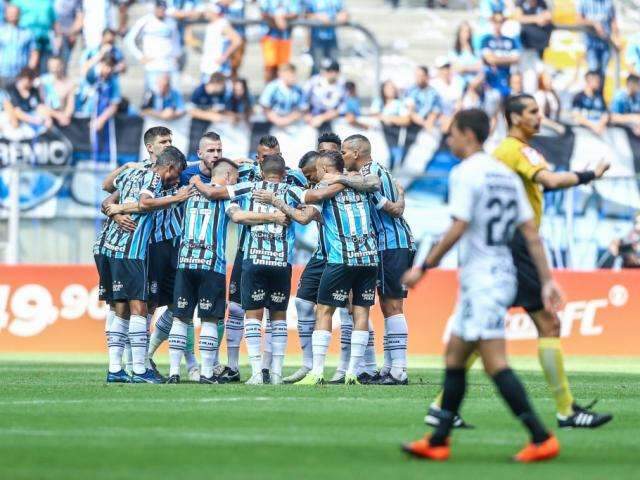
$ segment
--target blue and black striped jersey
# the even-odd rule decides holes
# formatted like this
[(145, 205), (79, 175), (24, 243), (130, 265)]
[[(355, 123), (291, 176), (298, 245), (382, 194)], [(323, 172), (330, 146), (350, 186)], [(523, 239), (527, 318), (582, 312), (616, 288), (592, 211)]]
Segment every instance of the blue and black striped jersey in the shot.
[(111, 218), (107, 218), (102, 227), (101, 230), (96, 239), (93, 246), (93, 255), (99, 255), (103, 254), (103, 250), (104, 242), (106, 237), (106, 233), (108, 230), (111, 223), (114, 223)]
[(184, 218), (182, 226), (182, 237), (179, 251), (178, 268), (183, 269), (193, 269), (212, 270), (218, 273), (226, 274), (226, 240), (229, 218), (226, 213), (233, 203), (229, 200), (212, 201), (201, 195), (201, 193), (189, 198), (184, 205)]
[[(324, 228), (325, 228), (322, 222), (315, 222), (317, 226), (318, 230), (318, 245), (312, 255), (312, 258), (318, 260), (327, 261), (329, 252), (330, 246), (327, 242), (327, 240)], [(313, 188), (315, 189), (320, 188), (320, 185), (315, 185)]]
[(370, 195), (371, 215), (375, 231), (377, 235), (378, 247), (379, 250), (385, 250), (401, 248), (415, 249), (415, 242), (410, 227), (403, 217), (394, 218), (382, 209), (386, 201), (390, 201), (395, 202), (398, 197), (397, 187), (393, 178), (388, 170), (376, 162), (370, 162), (361, 168), (360, 173), (364, 176), (372, 174), (376, 175), (380, 178), (381, 184), (380, 191)]
[[(181, 234), (181, 229), (183, 213), (183, 206), (180, 204), (174, 204), (166, 209), (155, 211), (153, 217), (153, 224), (150, 242), (153, 243), (169, 240), (177, 239)], [(171, 196), (177, 192), (179, 187), (175, 186), (168, 189), (163, 189), (158, 196), (160, 197)]]
[[(145, 259), (150, 236), (152, 232), (153, 220), (153, 213), (136, 213), (131, 215), (137, 226), (133, 232), (124, 231), (116, 222), (111, 222), (106, 234), (103, 245), (103, 254), (112, 258)], [(120, 195), (119, 203), (138, 203), (143, 193), (157, 198), (162, 189), (162, 184), (160, 176), (151, 170), (126, 169), (115, 179), (114, 184)]]
[(314, 205), (322, 214), (325, 225), (323, 229), (328, 248), (328, 264), (342, 264), (350, 266), (375, 266), (378, 262), (378, 253), (376, 235), (371, 222), (370, 202), (367, 195), (356, 191), (350, 188), (346, 188), (334, 197), (325, 201), (321, 205)]
[[(290, 226), (285, 227), (277, 224), (270, 223), (247, 227), (247, 234), (243, 247), (244, 259), (249, 259), (256, 265), (286, 266), (291, 262), (295, 237), (294, 229)], [(267, 190), (273, 192), (276, 197), (284, 200), (288, 205), (295, 207), (304, 202), (305, 191), (298, 187), (284, 183), (275, 183), (264, 181), (259, 181), (252, 184), (244, 183), (238, 184), (234, 190), (240, 204), (244, 210), (260, 213), (269, 213), (277, 211), (275, 207), (253, 200), (253, 192), (257, 190)]]

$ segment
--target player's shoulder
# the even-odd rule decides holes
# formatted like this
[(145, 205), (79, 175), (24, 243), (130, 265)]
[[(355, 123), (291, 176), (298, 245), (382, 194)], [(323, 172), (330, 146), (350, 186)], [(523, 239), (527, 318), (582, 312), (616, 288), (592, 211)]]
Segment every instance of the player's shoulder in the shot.
[(545, 160), (542, 154), (532, 146), (512, 137), (506, 137), (499, 145), (493, 153), (494, 157), (508, 165), (512, 166), (517, 164), (520, 160), (525, 160), (529, 163), (535, 166), (545, 164)]

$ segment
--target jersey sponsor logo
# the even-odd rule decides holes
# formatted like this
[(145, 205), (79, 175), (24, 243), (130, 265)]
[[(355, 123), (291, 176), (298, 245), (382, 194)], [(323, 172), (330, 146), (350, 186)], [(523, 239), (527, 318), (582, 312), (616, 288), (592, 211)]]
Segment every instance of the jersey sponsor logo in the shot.
[(188, 305), (188, 300), (182, 297), (179, 297), (177, 303), (178, 308), (186, 308)]
[(280, 292), (273, 292), (271, 295), (271, 301), (274, 303), (282, 303), (285, 301), (286, 297), (284, 293)]
[(251, 297), (255, 302), (261, 301), (264, 299), (266, 294), (264, 290), (260, 289), (259, 290), (253, 291), (251, 295)]
[(179, 263), (184, 264), (201, 265), (205, 265), (210, 266), (212, 263), (213, 259), (212, 258), (206, 259), (208, 258), (197, 258), (181, 256), (179, 262)]
[(114, 292), (118, 292), (122, 290), (123, 288), (123, 283), (120, 281), (114, 281), (112, 284), (112, 291)]
[(332, 293), (332, 296), (334, 300), (341, 302), (345, 301), (348, 297), (348, 292), (344, 290), (341, 289)]
[(212, 305), (212, 302), (207, 299), (201, 299), (199, 303), (199, 307), (197, 307), (201, 310), (207, 311), (211, 309)]
[(287, 262), (275, 260), (271, 260), (259, 259), (254, 258), (252, 261), (253, 265), (271, 266), (280, 267), (286, 267), (288, 266)]
[(525, 146), (521, 150), (523, 154), (528, 160), (532, 165), (536, 166), (544, 163), (545, 160), (541, 153), (529, 146)]
[(363, 250), (365, 251), (353, 252), (351, 251), (347, 252), (347, 258), (358, 258), (370, 256), (377, 256), (377, 251), (375, 250)]

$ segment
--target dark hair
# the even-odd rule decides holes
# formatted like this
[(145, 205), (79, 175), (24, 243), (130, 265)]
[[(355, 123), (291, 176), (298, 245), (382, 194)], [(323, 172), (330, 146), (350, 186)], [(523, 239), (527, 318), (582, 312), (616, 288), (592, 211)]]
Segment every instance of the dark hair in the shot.
[(163, 136), (167, 136), (172, 135), (171, 130), (165, 127), (161, 126), (155, 126), (157, 127), (152, 127), (147, 130), (144, 134), (143, 139), (145, 145), (150, 144), (158, 137)]
[(252, 112), (252, 105), (247, 80), (243, 78), (238, 78), (234, 80), (234, 83), (240, 83), (243, 87), (244, 92), (241, 98), (236, 97), (234, 89), (232, 89), (232, 95), (230, 99), (230, 110), (236, 113), (240, 113), (244, 115), (246, 121), (248, 122)]
[(315, 162), (320, 155), (318, 152), (314, 151), (307, 151), (301, 158), (298, 165), (299, 170), (304, 168), (313, 162)]
[(275, 136), (271, 135), (265, 135), (261, 137), (259, 141), (259, 145), (266, 147), (271, 149), (279, 147), (279, 143), (277, 138)]
[(341, 173), (344, 169), (344, 161), (343, 157), (341, 153), (336, 151), (324, 151), (320, 153), (318, 158), (321, 158), (326, 160), (335, 168)]
[(172, 166), (180, 170), (184, 170), (187, 166), (186, 159), (183, 153), (177, 148), (173, 146), (168, 146), (158, 157), (156, 163), (157, 166)]
[(102, 32), (101, 36), (103, 37), (108, 33), (109, 33), (115, 37), (116, 35), (116, 33), (114, 29), (109, 28), (105, 28)]
[(101, 63), (111, 67), (115, 67), (117, 63), (115, 56), (111, 53), (109, 53), (102, 57)]
[(270, 174), (284, 175), (286, 170), (286, 166), (285, 162), (283, 158), (280, 154), (271, 154), (265, 156), (263, 161), (261, 165), (263, 176)]
[(208, 131), (202, 135), (201, 140), (205, 138), (206, 138), (212, 141), (221, 141), (221, 139), (220, 135), (216, 132), (212, 131)]
[(16, 77), (16, 79), (23, 78), (27, 78), (31, 80), (32, 81), (34, 81), (38, 76), (37, 72), (33, 69), (29, 67), (23, 67), (20, 71)]
[(426, 76), (429, 76), (429, 68), (427, 66), (423, 65), (419, 65), (417, 68), (417, 69), (422, 71)]
[(640, 83), (640, 76), (633, 74), (629, 74), (627, 78), (627, 83), (631, 82), (632, 83)]
[(240, 167), (235, 162), (228, 158), (224, 157), (222, 157), (215, 161), (213, 165), (212, 172), (213, 173), (222, 165), (226, 164), (237, 170)]
[(336, 134), (332, 132), (326, 132), (321, 134), (318, 138), (317, 142), (318, 148), (321, 143), (332, 143), (336, 145), (337, 145), (339, 149), (341, 145), (341, 141), (340, 137)]
[(391, 80), (386, 80), (381, 84), (380, 89), (380, 98), (383, 104), (383, 106), (386, 100), (384, 93), (385, 87), (387, 84), (392, 84), (396, 89), (396, 97), (394, 98), (398, 98), (398, 91), (397, 87), (393, 81)]
[(520, 114), (524, 111), (525, 105), (525, 100), (531, 100), (535, 101), (534, 96), (527, 94), (520, 94), (518, 95), (510, 96), (505, 100), (504, 105), (504, 113), (509, 129), (513, 124), (511, 116), (513, 113)]
[(590, 70), (586, 72), (585, 77), (586, 78), (587, 78), (591, 76), (597, 76), (602, 79), (602, 75), (600, 71), (596, 70)]
[(208, 81), (208, 83), (225, 83), (226, 79), (226, 78), (223, 74), (219, 72), (214, 72), (210, 77)]
[(469, 23), (465, 21), (460, 24), (456, 30), (454, 46), (454, 51), (459, 55), (462, 51), (462, 45), (460, 39), (460, 33), (465, 25), (470, 31), (470, 37), (468, 43), (470, 49), (473, 54), (474, 50), (472, 39), (473, 31)]
[(351, 94), (354, 95), (356, 94), (356, 86), (355, 82), (351, 81), (346, 81), (344, 85), (345, 85), (345, 90)]
[(343, 144), (356, 143), (360, 149), (360, 150), (369, 154), (371, 153), (371, 144), (368, 138), (361, 134), (355, 134), (346, 138), (343, 142)]
[(460, 131), (471, 130), (479, 143), (483, 144), (489, 136), (490, 130), (490, 121), (488, 116), (485, 111), (475, 108), (463, 110), (456, 113), (452, 122)]

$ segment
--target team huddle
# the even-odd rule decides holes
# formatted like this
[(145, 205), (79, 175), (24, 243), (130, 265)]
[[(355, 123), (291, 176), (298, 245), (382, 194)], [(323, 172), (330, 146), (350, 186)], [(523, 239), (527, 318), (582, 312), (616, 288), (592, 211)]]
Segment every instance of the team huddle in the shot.
[[(492, 157), (481, 149), (489, 133), (489, 119), (482, 110), (464, 110), (455, 115), (448, 139), (449, 148), (463, 161), (451, 172), (449, 197), (453, 224), (437, 244), (432, 247), (423, 264), (414, 266), (415, 243), (404, 217), (404, 192), (385, 168), (372, 159), (370, 141), (361, 134), (342, 140), (330, 132), (320, 136), (316, 150), (303, 155), (296, 170), (287, 167), (275, 136), (261, 138), (255, 160), (232, 161), (222, 156), (222, 139), (214, 132), (205, 133), (198, 144), (199, 163), (187, 166), (184, 155), (171, 144), (171, 132), (162, 126), (149, 129), (143, 138), (150, 159), (116, 169), (105, 179), (103, 187), (112, 194), (102, 204), (108, 220), (93, 247), (100, 280), (100, 296), (110, 306), (106, 327), (109, 357), (108, 383), (180, 383), (180, 366), (184, 356), (190, 379), (205, 384), (240, 382), (239, 349), (243, 334), (252, 371), (246, 384), (407, 384), (407, 324), (402, 307), (408, 291), (459, 241), (460, 291), (447, 351), (444, 389), (431, 405), (424, 421), (435, 428), (433, 434), (403, 447), (407, 452), (422, 458), (445, 460), (449, 455), (451, 429), (468, 426), (459, 415), (469, 367), (478, 356), (507, 404), (529, 432), (532, 440), (514, 459), (528, 463), (555, 457), (560, 450), (556, 438), (544, 427), (530, 405), (527, 394), (506, 360), (504, 317), (509, 306), (523, 306), (539, 331), (539, 359), (556, 401), (558, 427), (599, 427), (612, 419), (575, 403), (564, 370), (557, 312), (563, 296), (553, 281), (538, 232), (542, 210), (542, 188), (566, 188), (599, 179), (608, 167), (607, 163), (585, 172), (551, 172), (542, 156), (528, 142), (540, 129), (540, 112), (534, 99), (526, 94), (508, 98), (504, 107), (510, 134)], [(318, 247), (302, 273), (295, 300), (303, 362), (296, 372), (284, 379), (282, 371), (288, 337), (286, 316), (291, 288), (291, 265), (295, 235), (294, 223), (305, 225), (315, 221), (319, 231)], [(336, 308), (341, 310), (341, 357), (333, 378), (325, 382), (325, 363)], [(370, 313), (377, 292), (384, 319), (384, 365), (377, 369)], [(227, 232), (230, 221), (239, 225), (238, 246), (227, 293)], [(166, 379), (159, 373), (152, 359), (156, 349), (168, 339), (171, 371)], [(199, 340), (200, 364), (195, 358), (193, 319), (196, 309), (202, 325)], [(226, 330), (228, 365), (220, 364), (218, 347)], [(151, 319), (156, 308), (166, 306), (151, 333)]]

